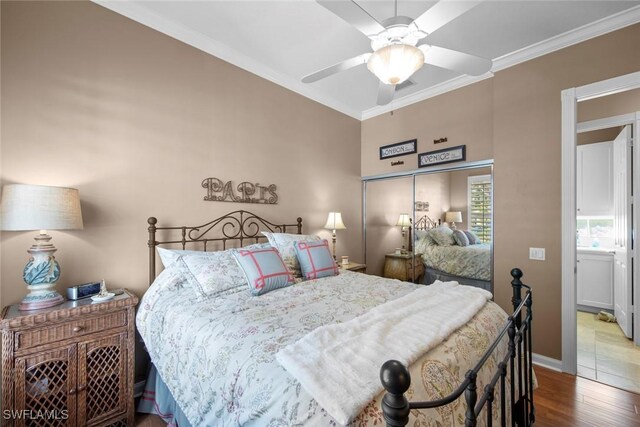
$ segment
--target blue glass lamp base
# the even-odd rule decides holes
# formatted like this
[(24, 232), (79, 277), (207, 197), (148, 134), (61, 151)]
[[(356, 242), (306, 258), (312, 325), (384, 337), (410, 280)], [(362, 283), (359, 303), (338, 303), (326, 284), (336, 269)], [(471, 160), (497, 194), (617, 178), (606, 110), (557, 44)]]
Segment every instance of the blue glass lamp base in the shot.
[(51, 237), (45, 233), (41, 232), (35, 239), (37, 243), (32, 246), (28, 251), (31, 256), (23, 272), (23, 278), (30, 292), (22, 301), (19, 307), (20, 310), (35, 310), (53, 306), (63, 303), (64, 299), (54, 288), (57, 281), (60, 276), (60, 266), (53, 255), (57, 249), (50, 243)]

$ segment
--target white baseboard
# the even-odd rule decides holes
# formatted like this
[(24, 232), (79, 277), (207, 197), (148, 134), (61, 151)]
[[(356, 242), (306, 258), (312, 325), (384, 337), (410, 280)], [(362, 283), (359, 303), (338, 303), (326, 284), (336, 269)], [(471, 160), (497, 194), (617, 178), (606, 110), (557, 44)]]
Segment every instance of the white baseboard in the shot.
[(532, 353), (532, 360), (533, 364), (538, 365), (551, 370), (562, 372), (562, 360), (554, 359), (549, 357), (534, 353)]
[(134, 398), (138, 398), (138, 397), (142, 396), (146, 382), (144, 379), (143, 381), (137, 382), (134, 385)]

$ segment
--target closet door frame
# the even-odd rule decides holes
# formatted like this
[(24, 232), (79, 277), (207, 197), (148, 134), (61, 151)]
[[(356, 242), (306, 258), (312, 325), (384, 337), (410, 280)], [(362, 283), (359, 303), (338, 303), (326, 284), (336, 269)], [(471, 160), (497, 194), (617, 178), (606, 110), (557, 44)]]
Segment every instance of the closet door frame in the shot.
[[(383, 180), (405, 177), (412, 177), (412, 205), (413, 207), (411, 211), (412, 223), (415, 224), (416, 178), (418, 176), (443, 172), (450, 172), (487, 167), (491, 167), (491, 172), (493, 189), (492, 194), (495, 194), (494, 165), (494, 159), (483, 160), (467, 162), (462, 162), (453, 164), (439, 165), (406, 171), (366, 176), (361, 178), (363, 187), (362, 192), (362, 209), (363, 215), (362, 228), (364, 260), (365, 265), (367, 262), (367, 235), (366, 231), (367, 217), (367, 183)], [(491, 282), (493, 285), (494, 277), (494, 251), (495, 227), (492, 227), (491, 262)], [(495, 225), (494, 197), (491, 198), (492, 221)]]

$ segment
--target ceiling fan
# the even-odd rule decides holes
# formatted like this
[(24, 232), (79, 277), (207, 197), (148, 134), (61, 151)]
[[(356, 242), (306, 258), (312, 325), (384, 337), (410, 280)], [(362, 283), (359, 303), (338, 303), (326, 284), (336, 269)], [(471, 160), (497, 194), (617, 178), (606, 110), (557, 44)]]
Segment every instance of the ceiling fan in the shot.
[(427, 36), (469, 10), (482, 1), (441, 0), (414, 20), (397, 14), (397, 0), (395, 4), (395, 16), (380, 23), (354, 1), (316, 0), (316, 2), (353, 26), (370, 39), (373, 52), (363, 54), (305, 76), (301, 82), (310, 83), (366, 63), (368, 68), (380, 81), (377, 101), (378, 105), (385, 105), (392, 101), (395, 93), (396, 85), (401, 84), (422, 67), (425, 63), (469, 75), (481, 75), (489, 71), (493, 65), (491, 60), (449, 49), (428, 44), (425, 40)]

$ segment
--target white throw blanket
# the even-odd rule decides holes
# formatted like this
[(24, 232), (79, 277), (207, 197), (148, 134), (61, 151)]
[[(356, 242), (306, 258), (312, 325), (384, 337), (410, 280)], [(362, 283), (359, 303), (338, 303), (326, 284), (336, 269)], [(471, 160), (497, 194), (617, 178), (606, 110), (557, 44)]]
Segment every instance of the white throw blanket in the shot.
[(408, 366), (474, 317), (492, 296), (490, 292), (477, 288), (460, 285), (456, 282), (435, 281), (432, 285), (423, 287), (395, 300), (389, 301), (348, 322), (323, 326), (311, 332), (301, 339), (278, 352), (276, 356), (279, 363), (293, 376), (335, 420), (344, 425), (354, 418), (383, 389), (379, 377), (379, 369), (386, 360), (395, 359)]

